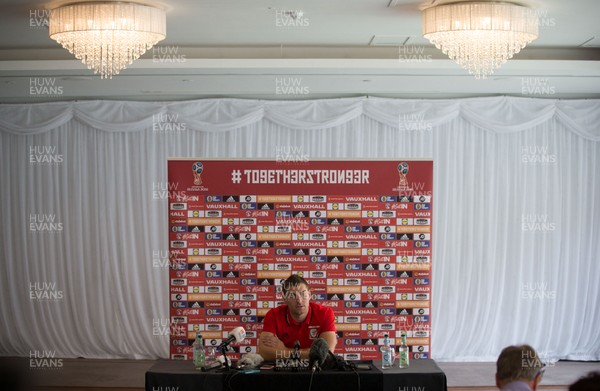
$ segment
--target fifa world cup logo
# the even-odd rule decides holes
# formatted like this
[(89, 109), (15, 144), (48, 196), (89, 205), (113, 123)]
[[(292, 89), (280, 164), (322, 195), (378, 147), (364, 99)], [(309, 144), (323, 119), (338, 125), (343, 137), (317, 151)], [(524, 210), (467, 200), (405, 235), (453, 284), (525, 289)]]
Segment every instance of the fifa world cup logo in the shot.
[(200, 162), (196, 162), (192, 165), (192, 169), (194, 177), (194, 185), (200, 185), (202, 184), (202, 180), (201, 175), (203, 171), (203, 164)]
[(399, 176), (399, 188), (402, 189), (408, 189), (409, 185), (406, 177), (408, 173), (409, 169), (409, 165), (405, 162), (402, 162), (398, 164), (397, 168)]

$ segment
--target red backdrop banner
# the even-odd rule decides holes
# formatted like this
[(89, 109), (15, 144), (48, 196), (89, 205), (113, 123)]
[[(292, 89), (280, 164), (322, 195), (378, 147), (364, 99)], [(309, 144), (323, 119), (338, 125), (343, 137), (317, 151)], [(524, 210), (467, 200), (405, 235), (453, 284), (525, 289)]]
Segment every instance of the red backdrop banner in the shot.
[(280, 282), (294, 272), (300, 274), (311, 284), (312, 300), (331, 307), (334, 311), (339, 338), (336, 353), (350, 360), (380, 359), (379, 347), (387, 333), (398, 346), (402, 332), (406, 332), (412, 359), (430, 358), (432, 216), (433, 194), (433, 162), (420, 160), (300, 161), (173, 159), (168, 161), (171, 346), (170, 353), (172, 359), (191, 359), (191, 346), (197, 331), (201, 332), (207, 345), (219, 345), (233, 327), (242, 326), (248, 331), (246, 341), (233, 345), (237, 355), (255, 351), (264, 316), (268, 310), (282, 303)]

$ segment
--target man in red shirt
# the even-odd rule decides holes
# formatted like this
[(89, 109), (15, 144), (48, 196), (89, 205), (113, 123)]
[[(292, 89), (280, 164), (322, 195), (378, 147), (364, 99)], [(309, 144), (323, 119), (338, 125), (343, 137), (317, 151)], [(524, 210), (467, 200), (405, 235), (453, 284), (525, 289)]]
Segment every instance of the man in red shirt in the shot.
[(310, 303), (310, 287), (306, 280), (294, 273), (283, 282), (282, 289), (284, 304), (268, 311), (264, 319), (264, 326), (259, 338), (258, 352), (267, 361), (272, 361), (281, 357), (288, 357), (294, 350), (294, 342), (299, 340), (301, 358), (308, 359), (311, 344), (315, 339), (322, 338), (327, 342), (330, 352), (334, 352), (337, 342), (333, 311), (328, 307), (315, 303)]

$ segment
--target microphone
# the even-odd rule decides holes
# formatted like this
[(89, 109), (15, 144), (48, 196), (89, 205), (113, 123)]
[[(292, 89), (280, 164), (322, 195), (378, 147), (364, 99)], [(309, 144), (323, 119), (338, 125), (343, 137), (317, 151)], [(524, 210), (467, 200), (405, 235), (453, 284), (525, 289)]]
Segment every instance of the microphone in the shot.
[(314, 373), (316, 369), (320, 370), (326, 359), (328, 357), (329, 347), (326, 341), (322, 338), (318, 338), (312, 343), (309, 353), (309, 365)]
[(264, 359), (261, 355), (253, 353), (246, 353), (238, 362), (238, 368), (239, 368), (252, 367), (250, 368), (258, 367), (264, 360)]
[(241, 342), (245, 339), (246, 335), (245, 329), (242, 327), (237, 327), (232, 330), (228, 333), (228, 338), (220, 344), (220, 347), (224, 349), (224, 348), (228, 346), (233, 342)]
[(300, 344), (299, 340), (296, 340), (294, 344), (294, 350), (292, 354), (292, 358), (296, 359), (296, 360), (300, 359)]

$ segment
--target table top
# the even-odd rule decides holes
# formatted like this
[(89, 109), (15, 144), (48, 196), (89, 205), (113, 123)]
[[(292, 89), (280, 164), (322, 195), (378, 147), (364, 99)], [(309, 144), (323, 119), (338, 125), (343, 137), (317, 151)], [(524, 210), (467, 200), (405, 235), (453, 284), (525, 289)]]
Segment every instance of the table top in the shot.
[(318, 390), (357, 389), (364, 391), (386, 391), (409, 390), (447, 391), (447, 381), (444, 373), (433, 360), (413, 360), (409, 368), (395, 368), (381, 369), (381, 361), (373, 361), (370, 370), (362, 369), (341, 371), (337, 370), (322, 370), (313, 374), (308, 370), (294, 372), (290, 371), (261, 370), (257, 372), (248, 373), (234, 369), (229, 371), (215, 370), (204, 372), (195, 369), (193, 362), (180, 360), (161, 360), (154, 364), (146, 373), (146, 390), (151, 391), (161, 387), (175, 387), (180, 390), (240, 390), (249, 391), (271, 389), (276, 385), (277, 389), (289, 391), (305, 390), (313, 386)]
[[(399, 374), (405, 373), (408, 374), (422, 373), (429, 374), (438, 373), (443, 374), (443, 372), (435, 362), (434, 360), (428, 359), (424, 360), (413, 360), (408, 368), (399, 368), (396, 364), (393, 368), (383, 369), (381, 367), (381, 361), (377, 360), (373, 360), (373, 366), (380, 370), (382, 373)], [(160, 360), (151, 367), (147, 372), (158, 373), (185, 374), (197, 373), (210, 374), (222, 374), (222, 372), (214, 371), (204, 372), (195, 369), (192, 361), (180, 360)], [(261, 373), (293, 373), (295, 372), (267, 370), (261, 370)], [(368, 372), (364, 370), (359, 370), (359, 372)]]

